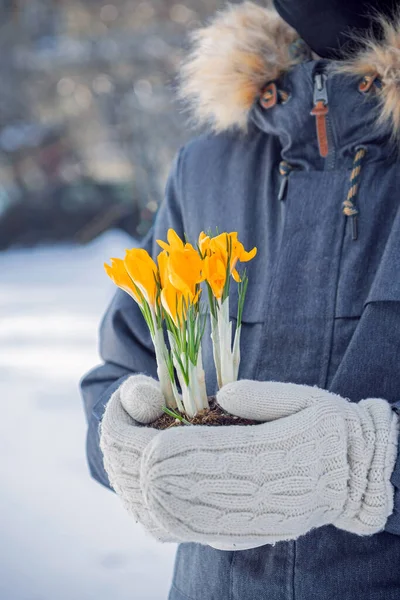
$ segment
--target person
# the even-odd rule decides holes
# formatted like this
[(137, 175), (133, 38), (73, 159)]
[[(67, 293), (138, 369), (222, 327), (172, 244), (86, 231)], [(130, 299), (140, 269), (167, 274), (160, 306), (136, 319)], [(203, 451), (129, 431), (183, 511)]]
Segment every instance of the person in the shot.
[[(132, 515), (159, 540), (179, 542), (170, 600), (359, 600), (397, 600), (400, 596), (400, 469), (398, 454), (400, 391), (400, 209), (399, 205), (400, 69), (400, 26), (395, 3), (369, 0), (275, 0), (275, 8), (246, 3), (228, 6), (194, 36), (194, 46), (183, 68), (181, 93), (189, 102), (198, 123), (210, 129), (183, 147), (174, 162), (164, 201), (143, 247), (156, 257), (158, 239), (165, 239), (169, 228), (195, 241), (202, 230), (237, 231), (246, 248), (258, 247), (258, 254), (248, 267), (249, 285), (243, 315), (239, 380), (218, 390), (217, 399), (226, 411), (260, 423), (243, 427), (176, 427), (162, 433), (144, 425), (160, 415), (162, 401), (151, 340), (140, 311), (128, 295), (118, 291), (104, 319), (100, 336), (103, 365), (90, 372), (81, 382), (88, 421), (87, 452), (91, 473), (99, 482), (114, 489)], [(209, 395), (217, 391), (208, 329), (204, 337), (203, 357)], [(231, 318), (236, 316), (237, 298), (232, 291)]]

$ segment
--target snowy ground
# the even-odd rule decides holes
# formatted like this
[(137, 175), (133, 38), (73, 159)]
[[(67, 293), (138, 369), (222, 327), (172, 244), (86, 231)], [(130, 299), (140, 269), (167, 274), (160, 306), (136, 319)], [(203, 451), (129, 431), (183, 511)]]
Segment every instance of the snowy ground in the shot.
[(0, 254), (0, 400), (2, 409), (0, 423), (0, 600), (163, 600), (167, 598), (175, 547), (154, 542), (127, 515), (116, 497), (89, 478), (84, 455), (85, 422), (77, 383), (82, 374), (98, 362), (96, 343), (99, 320), (114, 290), (104, 274), (102, 263), (111, 256), (120, 256), (125, 247), (133, 245), (132, 240), (121, 234), (109, 233), (86, 248), (62, 247), (16, 251)]

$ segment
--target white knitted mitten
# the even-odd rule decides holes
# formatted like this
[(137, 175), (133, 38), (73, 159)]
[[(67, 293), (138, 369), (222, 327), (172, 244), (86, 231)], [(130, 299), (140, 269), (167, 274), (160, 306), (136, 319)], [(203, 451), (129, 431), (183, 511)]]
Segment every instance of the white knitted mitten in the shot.
[(240, 381), (223, 388), (217, 396), (220, 405), (229, 412), (239, 416), (268, 422), (251, 426), (214, 427), (188, 426), (165, 431), (154, 437), (144, 451), (141, 472), (142, 488), (148, 507), (161, 525), (180, 540), (212, 544), (216, 547), (261, 545), (296, 538), (314, 528), (329, 524), (364, 536), (382, 530), (393, 509), (393, 488), (390, 481), (396, 458), (398, 438), (398, 418), (387, 401), (369, 398), (356, 404), (321, 389), (287, 383)]
[(158, 383), (153, 379), (144, 375), (133, 375), (126, 380), (112, 396), (106, 407), (100, 428), (100, 446), (103, 453), (105, 469), (107, 473), (112, 487), (121, 499), (127, 511), (149, 531), (157, 539), (164, 542), (173, 542), (178, 541), (154, 520), (144, 503), (140, 483), (140, 463), (143, 452), (146, 447), (157, 435), (157, 431), (143, 425), (156, 420), (162, 413), (162, 407), (165, 402)]

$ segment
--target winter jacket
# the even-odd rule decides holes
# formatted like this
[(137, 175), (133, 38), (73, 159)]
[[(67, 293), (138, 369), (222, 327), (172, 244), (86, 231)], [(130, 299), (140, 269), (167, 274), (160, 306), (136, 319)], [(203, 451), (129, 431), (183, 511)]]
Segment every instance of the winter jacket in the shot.
[[(155, 256), (158, 252), (155, 239), (164, 238), (169, 227), (195, 241), (201, 230), (237, 231), (246, 248), (258, 247), (257, 257), (248, 265), (249, 287), (243, 315), (240, 378), (300, 383), (324, 387), (355, 402), (368, 397), (384, 398), (400, 408), (400, 176), (398, 151), (400, 130), (400, 24), (387, 24), (384, 41), (372, 41), (351, 60), (336, 63), (313, 59), (297, 35), (275, 12), (250, 3), (228, 8), (196, 36), (195, 47), (183, 71), (183, 89), (199, 121), (213, 129), (185, 146), (176, 159), (167, 186), (166, 195), (153, 229), (143, 245)], [(398, 600), (400, 591), (400, 459), (392, 475), (396, 504), (383, 532), (364, 538), (327, 525), (293, 541), (241, 552), (222, 552), (203, 545), (185, 544), (179, 546), (170, 600)], [(101, 326), (101, 355), (105, 363), (87, 375), (82, 384), (89, 426), (87, 452), (92, 475), (107, 486), (98, 439), (98, 425), (111, 394), (130, 373), (143, 372), (156, 377), (156, 364), (150, 337), (140, 311), (129, 296), (118, 291)], [(204, 365), (209, 395), (217, 391), (209, 330), (204, 335)], [(233, 290), (231, 317), (235, 320), (237, 300)]]

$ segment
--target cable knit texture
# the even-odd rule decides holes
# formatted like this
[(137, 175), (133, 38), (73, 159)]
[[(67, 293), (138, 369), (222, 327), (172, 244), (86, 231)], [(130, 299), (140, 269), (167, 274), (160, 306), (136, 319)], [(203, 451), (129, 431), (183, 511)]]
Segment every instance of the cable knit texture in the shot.
[(390, 483), (390, 477), (395, 464), (398, 434), (398, 418), (385, 400), (369, 399), (356, 404), (318, 388), (282, 383), (241, 381), (225, 387), (218, 393), (218, 400), (225, 409), (240, 416), (269, 422), (253, 426), (208, 428), (195, 426), (164, 431), (153, 437), (143, 453), (141, 472), (142, 489), (148, 507), (163, 527), (180, 540), (235, 546), (264, 544), (296, 538), (313, 528), (328, 524), (362, 535), (368, 535), (382, 530), (393, 509), (393, 489)]
[(138, 422), (139, 418), (142, 423), (149, 423), (161, 415), (164, 402), (158, 383), (153, 379), (144, 375), (134, 375), (127, 379), (112, 396), (106, 407), (100, 428), (100, 446), (103, 453), (105, 469), (107, 473), (112, 487), (118, 495), (126, 509), (138, 522), (142, 523), (149, 533), (159, 540), (166, 542), (178, 541), (155, 521), (149, 510), (145, 505), (141, 489), (140, 478), (140, 461), (145, 448), (157, 435), (157, 431), (148, 427), (144, 427)]
[(141, 424), (148, 424), (154, 422), (162, 413), (162, 406), (166, 403), (162, 395), (159, 383), (152, 378), (144, 375), (135, 375), (130, 377), (121, 385), (120, 392), (120, 400), (123, 407), (128, 414), (136, 421)]

